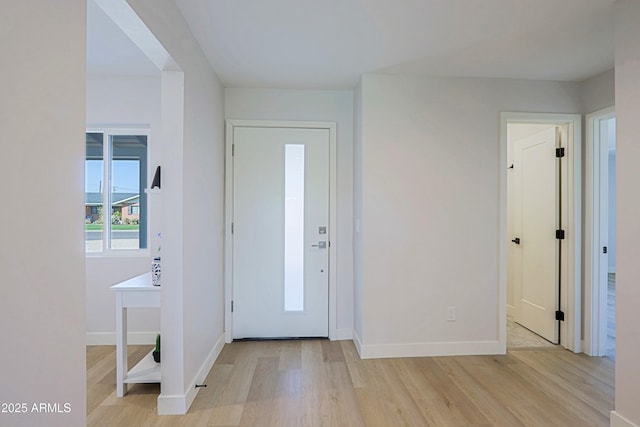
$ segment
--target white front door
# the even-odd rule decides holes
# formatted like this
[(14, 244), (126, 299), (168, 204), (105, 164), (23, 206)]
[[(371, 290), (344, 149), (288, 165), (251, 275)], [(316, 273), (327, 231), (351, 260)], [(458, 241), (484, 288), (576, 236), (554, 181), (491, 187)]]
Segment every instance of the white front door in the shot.
[(329, 129), (261, 127), (235, 126), (233, 132), (233, 267), (233, 338), (306, 337), (328, 337), (329, 217), (329, 162), (330, 138)]
[(558, 324), (555, 313), (558, 307), (559, 267), (559, 245), (556, 236), (559, 216), (558, 177), (558, 160), (555, 156), (559, 130), (555, 127), (535, 135), (516, 141), (514, 145), (515, 201), (514, 213), (515, 219), (514, 229), (516, 234), (510, 244), (515, 244), (519, 252), (516, 256), (515, 287), (515, 321), (553, 343), (558, 343)]

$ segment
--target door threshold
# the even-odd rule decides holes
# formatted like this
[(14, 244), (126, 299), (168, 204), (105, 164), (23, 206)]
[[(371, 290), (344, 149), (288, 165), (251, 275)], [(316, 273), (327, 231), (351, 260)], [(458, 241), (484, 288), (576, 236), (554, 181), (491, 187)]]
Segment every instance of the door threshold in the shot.
[(232, 342), (258, 341), (290, 341), (313, 340), (328, 340), (328, 337), (255, 337), (253, 338), (234, 338)]

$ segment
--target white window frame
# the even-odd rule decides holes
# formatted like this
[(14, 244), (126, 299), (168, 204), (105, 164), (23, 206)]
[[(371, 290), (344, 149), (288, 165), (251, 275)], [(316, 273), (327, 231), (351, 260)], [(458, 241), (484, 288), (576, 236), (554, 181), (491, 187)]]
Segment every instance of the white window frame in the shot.
[[(150, 129), (146, 127), (123, 128), (119, 127), (101, 126), (92, 126), (86, 128), (85, 133), (103, 133), (103, 183), (103, 217), (102, 242), (102, 250), (95, 252), (85, 252), (85, 256), (90, 258), (97, 257), (150, 257), (150, 251), (149, 247), (151, 243), (150, 232), (150, 216), (148, 202), (145, 216), (147, 219), (146, 224), (147, 248), (135, 249), (112, 249), (110, 240), (111, 228), (111, 206), (112, 202), (111, 197), (111, 163), (112, 157), (111, 136), (128, 136), (132, 135), (141, 136), (146, 136), (147, 140), (147, 150), (146, 154), (147, 172), (147, 186), (150, 182), (150, 178), (149, 174), (153, 172), (149, 169), (150, 161)], [(105, 209), (109, 214), (108, 220), (104, 221)], [(146, 192), (147, 188), (140, 188), (140, 194)]]

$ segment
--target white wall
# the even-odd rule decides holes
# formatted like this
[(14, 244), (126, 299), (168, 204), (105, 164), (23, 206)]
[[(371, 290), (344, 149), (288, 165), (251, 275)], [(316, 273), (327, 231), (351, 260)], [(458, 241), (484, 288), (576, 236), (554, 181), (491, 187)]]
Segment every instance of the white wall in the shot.
[(615, 77), (616, 84), (615, 88), (617, 139), (616, 143), (617, 153), (617, 227), (616, 326), (616, 367), (615, 390), (615, 411), (612, 415), (612, 425), (633, 425), (623, 422), (622, 417), (636, 425), (640, 425), (640, 406), (637, 401), (640, 394), (640, 340), (638, 340), (638, 326), (640, 322), (640, 285), (640, 263), (637, 258), (640, 253), (640, 203), (637, 196), (637, 189), (640, 176), (638, 168), (640, 161), (640, 128), (638, 121), (640, 114), (640, 51), (639, 47), (640, 33), (640, 2), (633, 0), (618, 0), (616, 4)]
[[(33, 0), (26, 2), (0, 2), (0, 57), (4, 58), (0, 84), (0, 173), (2, 205), (0, 222), (3, 226), (0, 247), (0, 334), (3, 340), (0, 355), (0, 403), (27, 403), (27, 413), (0, 413), (0, 426), (80, 426), (86, 423), (84, 252), (83, 233), (83, 199), (86, 48), (85, 44), (86, 2), (82, 0), (68, 0), (63, 8), (57, 3), (44, 0)], [(32, 413), (32, 404), (41, 402), (59, 406), (62, 413)], [(70, 404), (65, 414), (65, 404)]]
[(616, 192), (616, 150), (610, 150), (609, 153), (608, 169), (609, 175), (608, 212), (609, 216), (608, 227), (608, 273), (616, 273)]
[[(498, 351), (498, 304), (499, 168), (506, 165), (499, 165), (499, 115), (501, 111), (580, 113), (580, 91), (577, 83), (542, 82), (492, 79), (416, 78), (384, 75), (364, 75), (362, 85), (363, 114), (362, 261), (362, 357), (479, 353)], [(447, 306), (457, 306), (457, 322), (446, 322)]]
[[(157, 137), (160, 127), (160, 72), (157, 76), (138, 77), (122, 76), (87, 76), (87, 94), (86, 117), (88, 126), (136, 127), (149, 128), (150, 133), (148, 149), (149, 157), (149, 171), (148, 182), (151, 182), (156, 165), (161, 164), (162, 148)], [(99, 255), (88, 255), (86, 262), (86, 300), (87, 344), (115, 344), (115, 297), (109, 287), (116, 283), (150, 270), (151, 254), (155, 255), (157, 244), (156, 235), (159, 230), (160, 218), (159, 198), (155, 196), (148, 196), (149, 236), (149, 249), (145, 256), (129, 257), (106, 257)], [(136, 309), (128, 312), (128, 329), (131, 343), (155, 343), (155, 335), (160, 330), (159, 311), (155, 309)]]
[[(174, 126), (167, 126), (163, 115), (163, 135), (172, 135), (172, 140), (164, 141), (161, 200), (163, 212), (163, 280), (161, 317), (163, 340), (162, 392), (158, 400), (158, 408), (160, 413), (185, 412), (195, 396), (195, 384), (203, 381), (224, 343), (223, 328), (223, 248), (224, 98), (222, 86), (198, 46), (175, 3), (170, 0), (128, 0), (133, 8), (166, 49), (183, 72), (163, 73), (163, 93), (173, 91), (176, 98), (184, 97), (184, 115)], [(161, 115), (177, 107), (163, 102)], [(180, 93), (182, 77), (185, 91)]]
[(584, 81), (580, 85), (581, 89), (582, 107), (582, 113), (587, 114), (615, 105), (615, 71), (612, 69)]
[(362, 259), (363, 252), (362, 245), (362, 202), (362, 174), (363, 160), (362, 156), (363, 148), (363, 125), (362, 121), (363, 105), (362, 80), (360, 80), (354, 91), (354, 151), (353, 174), (354, 185), (353, 188), (354, 195), (353, 199), (354, 227), (353, 243), (354, 279), (354, 338), (357, 348), (361, 348), (361, 338), (363, 334), (363, 310), (362, 306), (363, 296), (362, 267), (363, 264)]
[(353, 325), (353, 213), (353, 91), (332, 91), (249, 89), (227, 88), (225, 92), (225, 111), (227, 119), (239, 119), (297, 121), (328, 121), (337, 123), (337, 241), (335, 245), (337, 252), (337, 325), (339, 339), (352, 339)]

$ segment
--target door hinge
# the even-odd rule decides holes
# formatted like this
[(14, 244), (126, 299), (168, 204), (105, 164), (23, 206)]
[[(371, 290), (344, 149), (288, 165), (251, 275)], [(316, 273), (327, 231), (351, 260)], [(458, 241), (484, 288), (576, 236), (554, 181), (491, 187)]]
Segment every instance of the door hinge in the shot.
[(234, 156), (235, 154), (235, 144), (232, 144), (232, 148), (231, 152), (232, 151), (231, 155)]
[(231, 234), (234, 234), (234, 224), (232, 221), (231, 226)]
[(557, 230), (556, 231), (556, 239), (563, 240), (561, 239), (565, 239), (565, 231), (561, 229)]
[(565, 155), (565, 148), (563, 147), (559, 147), (561, 148), (556, 148), (556, 157), (559, 158), (563, 158)]
[(608, 253), (608, 249), (607, 246), (604, 246), (602, 250), (603, 252), (603, 254), (607, 254)]
[(233, 314), (234, 310), (234, 302), (232, 299), (231, 304), (231, 311)]
[(562, 321), (566, 320), (565, 319), (565, 315), (563, 311), (557, 310), (555, 313), (555, 320)]

